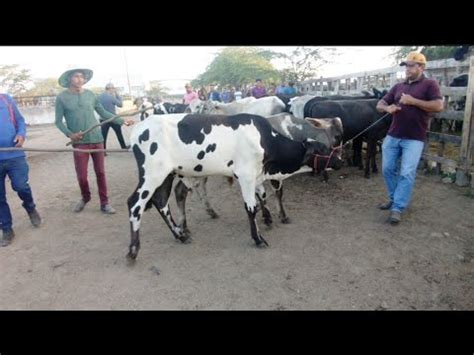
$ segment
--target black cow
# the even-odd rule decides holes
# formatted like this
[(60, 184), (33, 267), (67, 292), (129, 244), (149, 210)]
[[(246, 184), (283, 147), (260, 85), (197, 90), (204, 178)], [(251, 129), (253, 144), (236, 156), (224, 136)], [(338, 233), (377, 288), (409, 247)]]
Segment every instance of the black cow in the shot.
[[(305, 113), (306, 117), (320, 118), (325, 117), (338, 117), (342, 120), (344, 134), (343, 141), (346, 142), (354, 137), (372, 124), (384, 115), (375, 109), (379, 99), (371, 99), (367, 100), (351, 100), (329, 101), (318, 101), (308, 102), (305, 106)], [(353, 141), (353, 165), (357, 165), (361, 169), (363, 169), (361, 154), (363, 140), (367, 141), (367, 149), (365, 173), (365, 178), (370, 178), (369, 162), (373, 173), (377, 173), (378, 171), (376, 162), (377, 142), (385, 137), (391, 124), (392, 116), (388, 115), (380, 122)]]

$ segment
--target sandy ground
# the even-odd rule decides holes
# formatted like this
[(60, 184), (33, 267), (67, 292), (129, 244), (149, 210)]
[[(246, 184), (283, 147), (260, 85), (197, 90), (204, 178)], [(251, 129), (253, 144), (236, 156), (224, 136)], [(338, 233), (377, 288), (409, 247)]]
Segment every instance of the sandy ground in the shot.
[[(284, 202), (292, 224), (281, 224), (277, 217), (275, 199), (270, 189), (269, 205), (273, 213), (273, 229), (266, 229), (259, 217), (259, 222), (270, 248), (257, 249), (250, 237), (248, 222), (238, 184), (231, 186), (221, 177), (209, 178), (210, 201), (221, 216), (210, 220), (195, 193), (189, 197), (187, 208), (189, 226), (193, 234), (193, 242), (185, 245), (175, 240), (156, 211), (151, 210), (145, 214), (141, 230), (141, 249), (136, 263), (132, 268), (126, 261), (129, 239), (129, 226), (126, 200), (137, 184), (137, 168), (131, 153), (111, 153), (106, 159), (110, 199), (118, 214), (110, 216), (100, 213), (95, 179), (91, 164), (89, 173), (93, 198), (81, 214), (72, 213), (72, 208), (80, 197), (71, 153), (29, 153), (30, 181), (38, 207), (45, 223), (38, 229), (32, 227), (18, 197), (8, 187), (8, 197), (14, 218), (14, 227), (17, 237), (9, 247), (0, 249), (0, 309), (222, 309), (289, 310), (316, 309), (325, 310), (474, 309), (474, 200), (465, 196), (467, 189), (441, 183), (439, 177), (419, 174), (412, 204), (399, 226), (392, 226), (386, 222), (387, 213), (374, 207), (384, 199), (385, 189), (381, 175), (365, 180), (362, 171), (349, 167), (332, 173), (328, 185), (307, 174), (292, 177), (285, 182)], [(30, 127), (27, 147), (62, 148), (67, 140), (54, 126)], [(119, 148), (112, 130), (108, 139), (110, 148)], [(132, 128), (125, 126), (124, 131), (127, 139)], [(345, 179), (337, 178), (342, 174), (348, 175)]]

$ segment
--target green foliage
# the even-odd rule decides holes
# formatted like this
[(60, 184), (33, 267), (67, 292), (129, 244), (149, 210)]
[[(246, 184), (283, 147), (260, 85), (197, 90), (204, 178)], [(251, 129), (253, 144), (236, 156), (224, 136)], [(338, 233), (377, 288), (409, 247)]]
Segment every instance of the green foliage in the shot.
[(317, 70), (324, 64), (329, 62), (336, 53), (336, 48), (306, 47), (302, 46), (295, 49), (288, 54), (284, 53), (275, 53), (274, 58), (280, 58), (286, 63), (286, 67), (280, 71), (281, 80), (288, 81), (300, 82), (316, 76)]
[(271, 51), (264, 51), (256, 48), (246, 47), (229, 47), (220, 51), (204, 72), (197, 79), (192, 82), (193, 87), (197, 87), (214, 83), (221, 85), (229, 85), (238, 86), (250, 83), (254, 83), (256, 78), (260, 78), (265, 81), (277, 81), (279, 78), (279, 72), (274, 68), (269, 59), (274, 55)]
[(34, 81), (34, 85), (32, 88), (21, 94), (21, 96), (50, 96), (58, 94), (65, 89), (59, 85), (57, 78), (47, 78), (45, 79), (38, 79)]
[(414, 51), (418, 51), (421, 47), (421, 53), (425, 55), (428, 62), (429, 61), (443, 59), (453, 58), (454, 52), (458, 47), (456, 46), (405, 46), (403, 47), (399, 47), (394, 50), (393, 55), (396, 63), (398, 63), (406, 57), (409, 52)]
[(165, 87), (159, 80), (153, 80), (149, 82), (150, 86), (150, 87), (146, 92), (147, 97), (151, 97), (155, 98), (158, 97), (162, 97), (168, 95), (169, 88)]
[(30, 70), (26, 69), (20, 69), (18, 64), (11, 65), (0, 65), (0, 86), (5, 90), (12, 96), (16, 96), (27, 91), (27, 87), (31, 82), (31, 77)]

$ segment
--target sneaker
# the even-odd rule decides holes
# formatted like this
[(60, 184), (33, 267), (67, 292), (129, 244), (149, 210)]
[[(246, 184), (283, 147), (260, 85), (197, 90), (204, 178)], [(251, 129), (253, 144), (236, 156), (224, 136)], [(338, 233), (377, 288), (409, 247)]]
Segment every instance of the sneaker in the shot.
[(34, 209), (34, 210), (28, 213), (31, 223), (34, 227), (38, 227), (41, 225), (42, 221), (42, 220), (36, 209)]
[(106, 204), (108, 205), (101, 206), (101, 211), (106, 214), (115, 214), (116, 212), (116, 211), (110, 204)]
[(84, 208), (87, 202), (85, 202), (85, 201), (81, 199), (76, 205), (74, 209), (74, 212), (79, 213), (77, 212), (81, 212)]
[(1, 247), (5, 247), (9, 245), (15, 236), (13, 229), (5, 229), (7, 230), (3, 230), (3, 237), (1, 241), (0, 240), (0, 245)]
[(391, 211), (390, 215), (389, 220), (392, 225), (394, 225), (398, 224), (401, 220), (401, 213), (398, 211)]
[(389, 210), (391, 207), (393, 203), (394, 202), (390, 201), (388, 202), (379, 204), (378, 207), (379, 209), (384, 210)]

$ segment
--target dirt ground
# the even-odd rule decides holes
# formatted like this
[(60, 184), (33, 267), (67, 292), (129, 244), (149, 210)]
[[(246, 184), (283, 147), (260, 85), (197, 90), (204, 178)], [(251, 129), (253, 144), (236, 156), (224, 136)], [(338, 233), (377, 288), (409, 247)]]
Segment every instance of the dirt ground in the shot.
[[(231, 310), (302, 310), (307, 309), (330, 310), (474, 310), (474, 200), (466, 196), (467, 189), (439, 182), (441, 177), (419, 174), (412, 204), (398, 227), (386, 223), (388, 212), (377, 210), (376, 205), (386, 197), (381, 175), (366, 180), (360, 170), (346, 167), (331, 174), (328, 185), (307, 174), (292, 177), (285, 182), (284, 202), (292, 224), (281, 224), (277, 217), (275, 197), (268, 186), (269, 203), (274, 219), (273, 229), (266, 229), (259, 216), (259, 223), (270, 248), (257, 249), (250, 237), (249, 226), (238, 184), (231, 186), (221, 177), (209, 178), (209, 198), (221, 218), (210, 220), (195, 193), (188, 198), (187, 210), (189, 226), (193, 234), (193, 243), (183, 244), (175, 240), (156, 211), (151, 209), (144, 216), (141, 231), (141, 249), (135, 265), (130, 267), (125, 258), (129, 242), (129, 226), (126, 200), (137, 184), (137, 169), (132, 153), (111, 153), (106, 159), (110, 199), (117, 211), (116, 215), (104, 215), (100, 212), (96, 184), (91, 164), (89, 173), (93, 198), (81, 214), (72, 213), (72, 208), (80, 197), (71, 153), (29, 153), (30, 181), (36, 201), (44, 222), (38, 230), (32, 227), (18, 197), (8, 188), (8, 198), (14, 219), (15, 241), (8, 247), (0, 248), (0, 309), (167, 309), (190, 310), (216, 309)], [(37, 126), (30, 129), (26, 147), (63, 148), (67, 139), (53, 126)], [(118, 148), (115, 133), (109, 134), (109, 147)], [(124, 131), (127, 139), (132, 128), (125, 126)]]

